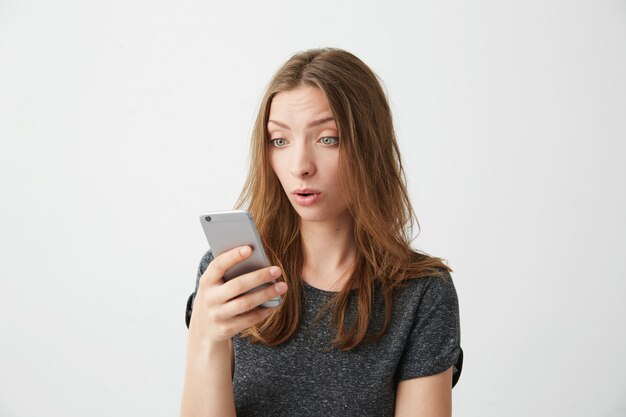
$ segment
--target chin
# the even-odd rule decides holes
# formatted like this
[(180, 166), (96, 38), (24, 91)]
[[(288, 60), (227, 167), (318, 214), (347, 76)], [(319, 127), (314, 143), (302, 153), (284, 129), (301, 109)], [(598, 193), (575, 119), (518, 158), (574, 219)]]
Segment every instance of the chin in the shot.
[(301, 221), (312, 222), (324, 222), (330, 220), (326, 217), (328, 216), (317, 215), (319, 216), (314, 216), (310, 215), (306, 216), (299, 215), (299, 217)]
[(344, 220), (350, 216), (347, 209), (339, 212), (329, 212), (329, 210), (325, 210), (320, 207), (312, 208), (293, 207), (299, 217), (300, 221), (311, 222), (320, 222), (318, 223), (333, 221)]
[(293, 207), (299, 219), (303, 221), (308, 221), (315, 222), (324, 221), (326, 216), (322, 215), (324, 214), (318, 210), (307, 209), (303, 209), (300, 207)]

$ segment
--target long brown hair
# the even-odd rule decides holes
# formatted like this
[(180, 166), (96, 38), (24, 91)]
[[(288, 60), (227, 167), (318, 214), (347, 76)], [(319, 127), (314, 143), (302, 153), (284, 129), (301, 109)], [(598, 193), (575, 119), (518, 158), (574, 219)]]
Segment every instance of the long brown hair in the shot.
[[(441, 275), (452, 270), (442, 260), (416, 251), (411, 246), (413, 227), (417, 222), (409, 198), (388, 102), (377, 77), (368, 66), (351, 53), (338, 49), (325, 48), (301, 52), (290, 58), (277, 72), (269, 84), (261, 103), (252, 134), (250, 168), (246, 182), (236, 207), (245, 207), (252, 213), (271, 262), (283, 270), (282, 279), (290, 285), (281, 305), (268, 319), (241, 333), (252, 342), (276, 346), (288, 340), (298, 328), (301, 310), (301, 296), (303, 289), (300, 274), (304, 263), (298, 223), (298, 218), (269, 163), (269, 139), (267, 125), (272, 98), (277, 94), (304, 85), (317, 87), (324, 93), (329, 102), (339, 133), (339, 163), (341, 187), (354, 220), (354, 236), (357, 248), (354, 270), (342, 290), (335, 295), (333, 302), (333, 317), (337, 332), (333, 345), (339, 349), (350, 350), (364, 341), (375, 340), (383, 336), (390, 324), (394, 290), (406, 280)], [(385, 306), (385, 323), (375, 336), (367, 336), (376, 282), (382, 287)], [(351, 288), (358, 288), (358, 305), (356, 319), (348, 329), (345, 322)]]

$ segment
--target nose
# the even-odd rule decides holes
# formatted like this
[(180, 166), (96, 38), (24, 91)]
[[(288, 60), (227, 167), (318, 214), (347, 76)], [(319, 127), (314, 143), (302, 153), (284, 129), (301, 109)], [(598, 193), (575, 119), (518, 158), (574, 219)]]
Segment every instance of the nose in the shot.
[(298, 178), (310, 177), (316, 173), (316, 169), (312, 152), (305, 144), (300, 143), (293, 148), (292, 160), (290, 172), (294, 176)]

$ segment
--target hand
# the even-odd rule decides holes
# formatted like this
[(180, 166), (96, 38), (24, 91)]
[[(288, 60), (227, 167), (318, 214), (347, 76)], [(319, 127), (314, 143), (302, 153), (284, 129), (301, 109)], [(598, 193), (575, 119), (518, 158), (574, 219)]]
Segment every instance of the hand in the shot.
[(283, 282), (270, 285), (258, 291), (243, 295), (246, 292), (262, 284), (267, 283), (281, 275), (280, 267), (272, 266), (248, 273), (234, 278), (224, 283), (223, 278), (226, 271), (252, 254), (251, 247), (243, 246), (224, 253), (214, 259), (209, 265), (199, 281), (199, 287), (195, 298), (193, 312), (190, 324), (190, 334), (203, 340), (215, 343), (227, 341), (236, 334), (254, 325), (269, 316), (277, 308), (256, 308), (261, 304), (286, 292), (287, 284)]

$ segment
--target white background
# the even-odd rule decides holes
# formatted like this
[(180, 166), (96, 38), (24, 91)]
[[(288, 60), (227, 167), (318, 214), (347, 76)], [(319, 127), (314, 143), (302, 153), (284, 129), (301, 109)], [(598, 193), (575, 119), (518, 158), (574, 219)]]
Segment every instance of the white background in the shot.
[(626, 2), (614, 0), (450, 1), (241, 2), (116, 0), (112, 1), (0, 0), (0, 416), (170, 416), (178, 414), (186, 352), (185, 302), (194, 285), (197, 263), (207, 247), (197, 216), (204, 210), (232, 208), (246, 173), (249, 136), (258, 103), (273, 72), (295, 51), (322, 46), (342, 47), (358, 55), (384, 80), (391, 102), (414, 205), (422, 228), (415, 246), (449, 261), (460, 299), (465, 366), (460, 383), (454, 390), (454, 416), (626, 416), (626, 308), (623, 303), (626, 275), (626, 167)]

